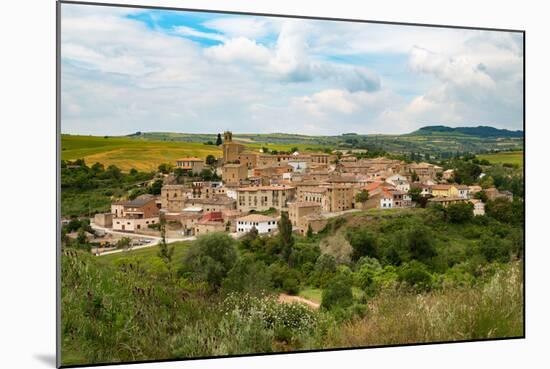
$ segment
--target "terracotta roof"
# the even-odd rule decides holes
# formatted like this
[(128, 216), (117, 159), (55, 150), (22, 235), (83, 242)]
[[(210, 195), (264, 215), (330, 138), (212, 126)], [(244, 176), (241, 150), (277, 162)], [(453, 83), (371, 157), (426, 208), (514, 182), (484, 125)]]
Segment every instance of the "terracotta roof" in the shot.
[(294, 189), (295, 187), (288, 186), (284, 185), (286, 186), (255, 186), (239, 188), (238, 191), (245, 191), (249, 192), (262, 191), (274, 191), (285, 190)]
[(197, 162), (201, 162), (204, 160), (194, 157), (184, 157), (186, 158), (180, 158), (175, 160), (178, 161), (188, 161)]
[(259, 222), (276, 221), (277, 219), (275, 218), (259, 214), (251, 214), (246, 216), (238, 218), (237, 217), (237, 221)]

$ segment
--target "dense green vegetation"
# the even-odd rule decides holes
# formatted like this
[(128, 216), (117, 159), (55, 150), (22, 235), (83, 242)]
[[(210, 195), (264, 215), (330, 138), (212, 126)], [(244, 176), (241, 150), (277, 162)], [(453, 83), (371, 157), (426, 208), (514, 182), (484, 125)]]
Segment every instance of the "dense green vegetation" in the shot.
[[(254, 231), (237, 241), (224, 234), (204, 234), (195, 241), (176, 245), (170, 259), (162, 257), (158, 247), (97, 257), (70, 246), (65, 247), (62, 259), (62, 356), (64, 364), (92, 363), (266, 352), (481, 338), (522, 336), (523, 332), (522, 278), (523, 220), (521, 199), (514, 202), (488, 202), (488, 216), (471, 217), (466, 208), (433, 208), (359, 212), (332, 219), (322, 233), (305, 237), (289, 233), (285, 218), (279, 223), (280, 233), (275, 236), (260, 236)], [(296, 303), (281, 303), (276, 300), (279, 293), (298, 294), (321, 304), (318, 310)], [(344, 255), (326, 247), (326, 241), (336, 239), (349, 245)]]
[(139, 172), (134, 169), (125, 174), (117, 166), (113, 165), (106, 167), (102, 164), (98, 163), (88, 167), (83, 159), (78, 159), (71, 162), (62, 161), (61, 166), (61, 212), (63, 217), (90, 215), (109, 210), (112, 201), (123, 197), (134, 198), (138, 195), (144, 193), (160, 193), (159, 182), (148, 184), (154, 177), (154, 172)]

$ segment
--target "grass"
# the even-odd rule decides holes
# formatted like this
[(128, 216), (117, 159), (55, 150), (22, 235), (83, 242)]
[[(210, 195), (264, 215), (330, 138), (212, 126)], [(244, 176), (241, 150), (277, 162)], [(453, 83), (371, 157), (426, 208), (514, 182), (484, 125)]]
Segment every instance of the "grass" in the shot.
[[(187, 142), (146, 140), (121, 137), (108, 137), (69, 135), (61, 135), (61, 159), (66, 160), (85, 159), (86, 163), (90, 165), (98, 161), (106, 166), (115, 165), (124, 171), (128, 171), (133, 168), (142, 171), (156, 170), (161, 163), (175, 163), (176, 159), (183, 157), (196, 157), (204, 159), (209, 155), (222, 157), (222, 151), (220, 147), (213, 145), (206, 145), (201, 142)], [(269, 144), (255, 143), (246, 145), (248, 149), (258, 150), (262, 147), (267, 146), (272, 150), (289, 151), (293, 146), (303, 151), (310, 149), (320, 150), (323, 146), (306, 144)]]
[(518, 165), (519, 167), (523, 167), (523, 155), (524, 155), (523, 151), (512, 151), (510, 152), (502, 152), (498, 153), (490, 154), (477, 155), (478, 158), (487, 160), (493, 164), (509, 164)]
[(369, 312), (365, 318), (345, 324), (334, 336), (330, 346), (350, 347), (448, 341), (510, 337), (518, 337), (523, 335), (523, 280), (521, 276), (521, 263), (517, 262), (506, 269), (498, 272), (488, 283), (471, 288), (457, 289), (449, 289), (420, 295), (408, 294), (392, 291), (379, 295), (369, 302)]
[(90, 165), (96, 162), (100, 162), (106, 166), (114, 164), (126, 172), (133, 168), (141, 171), (147, 171), (156, 170), (161, 163), (175, 163), (176, 159), (183, 157), (194, 157), (205, 158), (209, 155), (221, 156), (222, 152), (220, 148), (214, 145), (204, 145), (203, 143), (148, 141), (125, 138), (108, 137), (62, 135), (61, 145), (62, 151), (61, 156), (63, 160), (73, 160), (82, 158)]
[(305, 288), (299, 292), (299, 296), (315, 302), (317, 303), (321, 303), (322, 299), (322, 289), (318, 288)]
[[(158, 255), (159, 246), (153, 246), (134, 250), (130, 250), (117, 253), (110, 254), (97, 257), (97, 259), (100, 263), (107, 264), (116, 264), (117, 261), (125, 258), (134, 257), (146, 260)], [(172, 258), (172, 264), (174, 265), (180, 262), (182, 259), (185, 251), (190, 244), (190, 241), (180, 241), (169, 244), (170, 247), (174, 246), (174, 252)]]

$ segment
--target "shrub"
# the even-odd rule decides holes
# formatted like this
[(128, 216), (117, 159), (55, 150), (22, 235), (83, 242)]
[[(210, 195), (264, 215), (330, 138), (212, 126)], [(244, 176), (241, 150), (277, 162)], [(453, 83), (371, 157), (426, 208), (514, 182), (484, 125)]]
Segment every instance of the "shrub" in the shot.
[(195, 281), (206, 281), (212, 288), (216, 289), (220, 287), (223, 280), (237, 261), (237, 253), (234, 239), (228, 235), (223, 233), (211, 233), (205, 235), (199, 236), (192, 244), (185, 254), (182, 267), (182, 271), (186, 276)]
[(373, 233), (369, 232), (366, 228), (352, 228), (347, 231), (346, 238), (352, 247), (353, 251), (351, 256), (352, 260), (357, 260), (363, 256), (374, 257), (378, 257), (378, 249), (377, 240)]
[(329, 310), (339, 307), (340, 308), (345, 308), (349, 306), (353, 303), (353, 296), (351, 288), (351, 282), (349, 278), (344, 275), (339, 274), (331, 280), (323, 291), (322, 296), (322, 301), (321, 306), (326, 309)]
[(412, 261), (404, 265), (400, 268), (399, 275), (399, 281), (404, 282), (417, 291), (428, 291), (432, 288), (433, 282), (432, 275), (428, 272), (427, 267), (423, 264), (416, 261)]
[(263, 262), (259, 261), (254, 261), (250, 256), (245, 256), (240, 259), (229, 272), (222, 284), (222, 289), (226, 292), (243, 292), (255, 295), (270, 290), (272, 287), (271, 273)]
[(458, 203), (449, 205), (446, 209), (447, 216), (447, 220), (452, 223), (464, 223), (470, 221), (473, 217), (473, 204), (469, 202), (462, 202)]

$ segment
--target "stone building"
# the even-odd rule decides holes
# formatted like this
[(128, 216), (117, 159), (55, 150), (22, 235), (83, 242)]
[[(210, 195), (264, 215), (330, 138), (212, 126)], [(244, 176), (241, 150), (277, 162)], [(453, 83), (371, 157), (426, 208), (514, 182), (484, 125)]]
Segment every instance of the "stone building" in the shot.
[(256, 187), (245, 187), (237, 189), (237, 209), (243, 212), (248, 212), (252, 210), (262, 211), (274, 208), (280, 211), (287, 209), (288, 203), (294, 199), (296, 191), (295, 187), (287, 186), (260, 186)]

